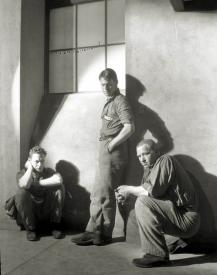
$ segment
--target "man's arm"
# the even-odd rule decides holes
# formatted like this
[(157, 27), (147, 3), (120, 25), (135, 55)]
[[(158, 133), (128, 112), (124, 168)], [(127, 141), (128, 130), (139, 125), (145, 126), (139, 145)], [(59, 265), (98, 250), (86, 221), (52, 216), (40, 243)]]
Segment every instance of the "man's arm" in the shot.
[(63, 180), (62, 179), (61, 175), (59, 173), (55, 173), (55, 174), (48, 178), (44, 179), (40, 179), (39, 181), (39, 185), (42, 186), (47, 187), (58, 186), (62, 185)]
[(124, 196), (124, 197), (128, 197), (130, 194), (135, 196), (137, 197), (143, 195), (149, 196), (148, 195), (148, 191), (142, 186), (132, 186), (126, 185), (122, 185), (117, 188), (117, 192)]
[(130, 196), (128, 195), (133, 195), (137, 197), (142, 195), (147, 196), (149, 195), (148, 191), (142, 186), (137, 186), (121, 185), (123, 186), (119, 186), (116, 190), (116, 198), (118, 202), (119, 203), (124, 204), (125, 200)]
[(108, 145), (108, 151), (110, 152), (116, 147), (125, 141), (134, 133), (135, 129), (134, 123), (133, 122), (131, 123), (125, 123), (122, 129), (116, 137), (112, 139)]
[(33, 168), (31, 164), (28, 159), (25, 165), (25, 166), (27, 169), (23, 175), (18, 179), (18, 185), (20, 188), (29, 189), (32, 183), (32, 176)]

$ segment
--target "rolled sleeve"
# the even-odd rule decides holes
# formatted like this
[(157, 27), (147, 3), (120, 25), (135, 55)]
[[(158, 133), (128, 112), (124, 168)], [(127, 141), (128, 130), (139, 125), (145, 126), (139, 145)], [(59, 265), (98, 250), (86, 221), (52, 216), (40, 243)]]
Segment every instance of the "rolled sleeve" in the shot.
[(123, 96), (121, 96), (117, 102), (117, 113), (122, 124), (127, 124), (127, 123), (131, 124), (133, 121), (133, 116), (131, 108), (129, 103), (127, 99)]
[(162, 197), (165, 193), (171, 184), (172, 180), (174, 176), (174, 169), (172, 161), (169, 156), (163, 156), (159, 158), (157, 162), (152, 169), (152, 170), (149, 176), (143, 184), (144, 184), (144, 188), (148, 191), (151, 197), (158, 198)]

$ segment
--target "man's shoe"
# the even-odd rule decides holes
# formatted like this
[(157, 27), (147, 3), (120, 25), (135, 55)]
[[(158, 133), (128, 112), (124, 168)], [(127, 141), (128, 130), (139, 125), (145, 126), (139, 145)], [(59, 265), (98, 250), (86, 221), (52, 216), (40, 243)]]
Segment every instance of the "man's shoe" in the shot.
[(61, 226), (59, 223), (52, 223), (52, 232), (51, 230), (52, 236), (56, 239), (60, 239), (64, 237), (64, 234), (62, 233)]
[(35, 231), (31, 231), (27, 230), (26, 233), (26, 237), (28, 241), (37, 241), (38, 239), (37, 235)]
[(170, 265), (171, 263), (168, 258), (159, 257), (159, 256), (150, 255), (146, 255), (142, 258), (137, 258), (132, 261), (135, 266), (143, 268), (155, 267), (164, 266)]
[(98, 246), (102, 246), (107, 244), (112, 243), (112, 237), (102, 235), (101, 233), (97, 231), (97, 232), (94, 233), (93, 244)]
[(71, 239), (71, 241), (78, 245), (83, 246), (89, 245), (93, 245), (94, 233), (92, 232), (86, 232), (88, 231), (84, 232), (81, 236), (74, 238)]
[(55, 229), (53, 229), (52, 232), (52, 236), (56, 239), (61, 239), (64, 237), (64, 233), (63, 235), (62, 231)]

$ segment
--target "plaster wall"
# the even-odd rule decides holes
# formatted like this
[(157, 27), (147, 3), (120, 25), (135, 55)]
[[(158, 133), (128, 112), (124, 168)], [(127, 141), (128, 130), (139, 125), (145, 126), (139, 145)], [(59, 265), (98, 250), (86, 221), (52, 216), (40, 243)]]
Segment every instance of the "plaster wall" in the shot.
[[(142, 87), (143, 92), (138, 95), (138, 105), (149, 108), (149, 114), (154, 112), (163, 123), (169, 133), (171, 146), (164, 151), (176, 155), (186, 168), (195, 177), (202, 189), (213, 214), (216, 223), (217, 217), (216, 191), (217, 187), (217, 142), (217, 111), (215, 107), (217, 100), (217, 84), (216, 80), (217, 66), (217, 54), (216, 50), (217, 44), (217, 12), (175, 12), (168, 0), (138, 0), (134, 1), (126, 0), (126, 52), (127, 72), (129, 76), (128, 95), (133, 98), (138, 88), (133, 85), (133, 81)], [(151, 127), (147, 127), (142, 134), (146, 137), (154, 137), (161, 142), (161, 136), (156, 136), (153, 130), (157, 128), (157, 123)], [(204, 230), (209, 230), (209, 220), (203, 223)], [(151, 125), (146, 121), (152, 118), (148, 116), (143, 118), (144, 124)], [(207, 211), (204, 215), (208, 217), (211, 213)], [(137, 117), (141, 116), (141, 112), (137, 112)], [(202, 202), (201, 207), (205, 208)]]
[(89, 196), (94, 180), (96, 167), (98, 139), (99, 135), (100, 116), (104, 100), (104, 96), (99, 92), (92, 92), (88, 93), (79, 93), (67, 95), (42, 139), (40, 144), (48, 151), (47, 160), (47, 165), (58, 170), (63, 176), (66, 189), (66, 205), (64, 213), (65, 220), (71, 223), (79, 225), (86, 222), (89, 214)]
[(21, 10), (21, 0), (0, 0), (0, 42), (1, 40), (0, 49), (0, 130), (0, 156), (1, 160), (0, 165), (0, 173), (1, 177), (0, 188), (0, 213), (2, 210), (2, 206), (8, 195), (13, 193), (16, 185), (15, 180), (15, 176), (16, 172), (19, 167), (20, 157), (20, 150), (19, 146), (20, 142), (20, 112), (19, 114), (20, 106), (20, 77), (19, 73), (20, 55)]

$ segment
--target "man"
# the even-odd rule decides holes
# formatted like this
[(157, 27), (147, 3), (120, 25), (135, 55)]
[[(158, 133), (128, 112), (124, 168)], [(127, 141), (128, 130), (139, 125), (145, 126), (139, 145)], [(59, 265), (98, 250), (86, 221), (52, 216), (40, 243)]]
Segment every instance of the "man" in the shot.
[(102, 121), (102, 125), (100, 134), (99, 155), (96, 179), (91, 195), (90, 218), (85, 231), (81, 237), (71, 240), (78, 245), (100, 245), (110, 243), (112, 240), (112, 234), (115, 222), (116, 204), (115, 194), (114, 190), (119, 186), (127, 163), (128, 155), (127, 139), (134, 133), (134, 124), (131, 110), (126, 98), (120, 92), (118, 88), (118, 79), (115, 71), (109, 68), (106, 69), (99, 74), (99, 80), (104, 94), (106, 97), (106, 102), (103, 108), (101, 117)]
[(34, 146), (29, 152), (29, 157), (25, 165), (25, 169), (21, 170), (17, 175), (18, 190), (15, 196), (15, 202), (19, 218), (21, 219), (21, 223), (26, 230), (27, 240), (31, 241), (35, 241), (38, 239), (37, 232), (38, 226), (40, 226), (40, 222), (46, 222), (50, 223), (52, 230), (52, 234), (54, 238), (58, 239), (62, 237), (62, 233), (60, 229), (60, 224), (64, 199), (64, 187), (62, 183), (62, 178), (59, 173), (55, 173), (52, 169), (46, 168), (44, 166), (46, 151), (39, 146)]
[(198, 200), (190, 179), (187, 173), (174, 157), (166, 155), (159, 155), (157, 148), (157, 144), (152, 140), (142, 140), (137, 146), (137, 155), (140, 162), (144, 169), (144, 174), (141, 186), (127, 186), (122, 185), (117, 188), (117, 200), (122, 204), (130, 194), (137, 196), (135, 207), (135, 211), (140, 235), (143, 257), (134, 259), (133, 262), (136, 266), (143, 267), (152, 267), (167, 264), (169, 263), (169, 252), (166, 243), (164, 234), (187, 238), (193, 236), (198, 230), (200, 222), (200, 216), (198, 212)]

